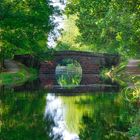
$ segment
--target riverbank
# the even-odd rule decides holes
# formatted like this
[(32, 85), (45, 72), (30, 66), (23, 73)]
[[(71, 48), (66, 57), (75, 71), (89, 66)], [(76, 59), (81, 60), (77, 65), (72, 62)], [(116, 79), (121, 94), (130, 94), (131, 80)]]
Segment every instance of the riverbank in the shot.
[(117, 82), (123, 87), (125, 87), (130, 86), (128, 87), (140, 86), (140, 69), (139, 64), (140, 66), (140, 60), (132, 59), (128, 60), (123, 60), (118, 66), (111, 69), (109, 73), (110, 76), (112, 80)]
[(135, 113), (135, 114), (132, 118), (132, 120), (129, 127), (129, 131), (127, 133), (130, 139), (135, 140), (139, 140), (140, 138), (140, 108), (139, 110), (140, 104), (140, 66), (139, 68), (140, 63), (140, 59), (130, 59), (128, 60), (122, 61), (119, 66), (116, 67), (111, 70), (110, 73), (112, 79), (120, 84), (122, 88), (121, 95), (122, 97), (126, 102), (132, 109)]
[(28, 80), (32, 80), (36, 78), (37, 77), (37, 73), (38, 73), (36, 69), (30, 68), (28, 68), (24, 65), (18, 62), (14, 61), (12, 61), (8, 60), (8, 63), (6, 62), (7, 63), (6, 68), (3, 72), (0, 73), (0, 85), (16, 85), (21, 84)]

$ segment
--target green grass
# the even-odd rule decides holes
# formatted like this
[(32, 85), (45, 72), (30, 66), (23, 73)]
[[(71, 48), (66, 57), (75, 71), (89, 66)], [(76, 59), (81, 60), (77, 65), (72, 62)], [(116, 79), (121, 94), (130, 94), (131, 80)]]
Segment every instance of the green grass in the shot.
[(28, 80), (31, 80), (37, 77), (37, 70), (36, 70), (32, 68), (26, 68), (26, 67), (22, 65), (21, 64), (20, 69), (19, 71), (14, 73), (12, 72), (4, 72), (0, 73), (0, 84), (5, 85), (15, 85), (23, 83)]

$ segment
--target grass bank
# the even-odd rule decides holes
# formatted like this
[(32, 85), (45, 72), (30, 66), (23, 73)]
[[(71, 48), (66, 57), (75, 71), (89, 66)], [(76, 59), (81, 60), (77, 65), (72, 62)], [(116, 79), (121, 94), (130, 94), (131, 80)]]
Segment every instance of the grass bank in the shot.
[(19, 66), (19, 71), (17, 72), (8, 72), (10, 71), (6, 72), (1, 72), (0, 75), (0, 85), (17, 85), (23, 83), (28, 80), (32, 80), (36, 78), (37, 78), (38, 72), (37, 70), (32, 68), (28, 68), (21, 64)]
[[(134, 86), (140, 86), (140, 76), (139, 76), (136, 74), (130, 74), (127, 67), (129, 63), (128, 60), (124, 60), (126, 61), (122, 61), (118, 66), (111, 69), (110, 74), (111, 78), (115, 81), (119, 83), (122, 87), (132, 86), (136, 87)], [(138, 66), (139, 68), (139, 63)], [(135, 71), (135, 66), (134, 69)]]

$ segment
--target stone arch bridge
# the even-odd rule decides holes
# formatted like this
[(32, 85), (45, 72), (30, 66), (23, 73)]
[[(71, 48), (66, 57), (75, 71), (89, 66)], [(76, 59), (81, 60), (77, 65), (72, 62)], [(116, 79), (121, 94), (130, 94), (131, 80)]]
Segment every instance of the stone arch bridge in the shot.
[[(41, 61), (41, 62), (36, 59), (30, 55), (16, 55), (14, 59), (19, 61), (26, 65), (27, 66), (31, 66), (39, 68), (39, 75), (42, 86), (46, 86), (50, 87), (54, 85), (58, 85), (55, 75), (55, 70), (57, 65), (64, 59), (70, 58), (71, 59), (77, 60), (80, 64), (82, 68), (82, 76), (81, 85), (89, 85), (93, 84), (102, 83), (100, 76), (100, 72), (102, 68), (106, 67), (107, 68), (111, 68), (114, 64), (114, 66), (118, 64), (119, 62), (119, 57), (118, 55), (104, 54), (95, 54), (90, 52), (74, 51), (57, 51), (53, 53), (52, 60), (47, 60)], [(46, 56), (46, 58), (48, 54), (47, 52)], [(45, 55), (44, 53), (43, 55)]]

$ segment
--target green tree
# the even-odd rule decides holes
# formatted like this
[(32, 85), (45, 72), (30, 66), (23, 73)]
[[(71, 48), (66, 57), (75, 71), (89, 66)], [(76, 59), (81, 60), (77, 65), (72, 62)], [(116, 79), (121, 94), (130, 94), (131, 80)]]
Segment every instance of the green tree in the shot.
[(139, 52), (140, 48), (140, 0), (124, 0), (126, 1), (120, 0), (68, 0), (70, 1), (67, 7), (66, 13), (69, 14), (75, 14), (78, 16), (77, 23), (80, 32), (80, 36), (76, 39), (84, 44), (91, 45), (97, 49), (102, 52), (115, 53), (119, 53), (125, 56), (134, 56)]
[(1, 61), (5, 58), (11, 57), (15, 54), (25, 54), (29, 53), (35, 55), (47, 49), (46, 44), (48, 33), (52, 27), (49, 22), (49, 17), (52, 13), (52, 9), (46, 1), (47, 0), (10, 0), (12, 1), (6, 0), (0, 0), (0, 57)]

